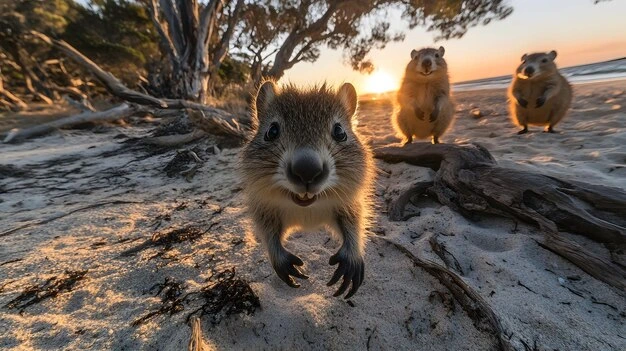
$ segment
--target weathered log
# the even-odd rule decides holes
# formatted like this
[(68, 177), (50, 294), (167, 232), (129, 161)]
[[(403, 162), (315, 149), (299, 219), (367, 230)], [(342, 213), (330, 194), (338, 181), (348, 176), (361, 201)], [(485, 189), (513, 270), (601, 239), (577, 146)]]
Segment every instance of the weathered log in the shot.
[(57, 129), (90, 122), (100, 122), (113, 121), (127, 117), (138, 111), (126, 102), (113, 108), (104, 111), (96, 112), (89, 111), (65, 118), (24, 129), (13, 129), (5, 138), (3, 142), (8, 143), (15, 142), (48, 133)]
[(146, 144), (156, 145), (163, 146), (174, 146), (188, 143), (196, 140), (206, 136), (205, 132), (201, 130), (195, 130), (187, 134), (169, 135), (155, 137), (151, 137), (142, 139), (142, 142)]
[(561, 235), (556, 235), (549, 233), (541, 240), (536, 240), (541, 247), (548, 249), (556, 254), (565, 258), (592, 276), (626, 292), (626, 271), (619, 266), (597, 255), (574, 242), (567, 240)]
[[(539, 227), (546, 235), (542, 245), (573, 263), (594, 277), (616, 287), (623, 289), (626, 285), (626, 271), (619, 265), (600, 258), (564, 237), (565, 232), (577, 233), (605, 245), (611, 250), (626, 248), (626, 190), (559, 179), (553, 177), (520, 170), (499, 167), (495, 160), (485, 148), (476, 144), (459, 145), (415, 143), (402, 147), (384, 147), (375, 151), (375, 157), (391, 163), (404, 162), (418, 166), (427, 167), (437, 171), (432, 184), (425, 191), (436, 198), (439, 202), (452, 208), (470, 218), (486, 213), (512, 217)], [(401, 209), (413, 194), (401, 195), (398, 203), (393, 204), (394, 219), (403, 218)], [(417, 190), (422, 191), (424, 187), (419, 185)]]

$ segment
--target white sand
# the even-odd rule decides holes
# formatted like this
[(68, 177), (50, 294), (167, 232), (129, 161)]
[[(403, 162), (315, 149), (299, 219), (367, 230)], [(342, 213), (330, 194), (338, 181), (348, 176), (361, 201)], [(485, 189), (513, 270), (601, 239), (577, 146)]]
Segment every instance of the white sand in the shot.
[[(211, 154), (216, 140), (204, 140), (194, 145), (204, 163), (190, 183), (179, 175), (169, 179), (163, 170), (176, 151), (149, 156), (112, 137), (121, 132), (133, 137), (147, 134), (147, 128), (111, 128), (101, 135), (86, 131), (65, 131), (18, 145), (0, 145), (0, 163), (29, 171), (29, 175), (0, 179), (0, 233), (27, 223), (35, 224), (0, 238), (0, 349), (139, 349), (184, 350), (192, 333), (184, 318), (200, 304), (192, 303), (178, 314), (158, 316), (135, 328), (131, 322), (160, 306), (160, 298), (147, 291), (168, 276), (185, 283), (185, 292), (200, 289), (212, 274), (234, 266), (239, 276), (249, 281), (262, 306), (252, 315), (230, 315), (214, 326), (208, 316), (201, 318), (205, 344), (215, 349), (353, 349), (486, 350), (495, 348), (496, 338), (478, 327), (437, 280), (413, 264), (395, 248), (377, 240), (367, 246), (365, 283), (351, 300), (355, 307), (331, 295), (336, 290), (325, 286), (334, 269), (326, 263), (339, 246), (324, 233), (297, 234), (290, 239), (287, 247), (302, 258), (311, 278), (298, 289), (289, 288), (276, 277), (249, 227), (235, 173), (235, 149), (226, 149), (218, 155)], [(373, 231), (403, 245), (419, 257), (442, 262), (430, 249), (429, 239), (434, 236), (459, 261), (464, 280), (492, 306), (516, 350), (525, 350), (524, 344), (542, 350), (626, 350), (626, 294), (599, 282), (568, 262), (539, 247), (532, 238), (542, 235), (537, 229), (502, 218), (490, 217), (473, 223), (447, 207), (425, 200), (418, 204), (420, 215), (403, 222), (390, 222), (384, 213), (386, 202), (413, 181), (431, 179), (433, 172), (424, 168), (379, 162), (376, 203), (379, 212)], [(538, 127), (521, 137), (509, 120), (502, 90), (458, 93), (458, 121), (442, 142), (479, 142), (486, 146), (502, 166), (523, 168), (560, 177), (626, 188), (626, 81), (575, 86), (576, 99), (571, 114), (558, 128), (562, 134), (543, 134)], [(25, 308), (23, 312), (3, 307), (30, 284), (38, 284), (66, 270), (88, 270), (86, 278), (75, 285), (72, 290)], [(376, 146), (397, 141), (388, 123), (389, 104), (364, 103), (361, 110), (360, 126)], [(125, 251), (136, 247), (157, 233), (190, 225), (211, 230), (195, 241), (175, 244), (161, 256), (153, 258), (162, 248), (150, 247), (134, 255), (120, 256)], [(134, 203), (110, 204), (88, 209), (39, 225), (35, 223), (82, 207), (119, 200)], [(468, 115), (472, 105), (492, 114), (475, 121)], [(588, 247), (601, 247), (581, 237), (576, 240)]]

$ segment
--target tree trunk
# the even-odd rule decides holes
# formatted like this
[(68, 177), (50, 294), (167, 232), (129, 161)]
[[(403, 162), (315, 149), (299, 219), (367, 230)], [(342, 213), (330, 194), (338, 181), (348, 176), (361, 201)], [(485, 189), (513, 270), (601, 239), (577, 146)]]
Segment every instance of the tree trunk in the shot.
[[(539, 227), (545, 234), (540, 244), (567, 259), (596, 278), (621, 289), (626, 289), (626, 269), (618, 258), (626, 248), (626, 190), (572, 181), (567, 181), (539, 174), (496, 166), (496, 161), (486, 149), (476, 144), (463, 145), (414, 143), (403, 147), (384, 147), (376, 150), (375, 157), (391, 163), (404, 162), (418, 166), (428, 167), (437, 171), (433, 183), (420, 183), (390, 204), (389, 216), (393, 220), (403, 219), (403, 209), (412, 196), (425, 192), (436, 198), (439, 202), (452, 208), (470, 218), (486, 213), (512, 217)], [(606, 246), (612, 254), (612, 258), (602, 258), (566, 238), (566, 232), (579, 234)]]

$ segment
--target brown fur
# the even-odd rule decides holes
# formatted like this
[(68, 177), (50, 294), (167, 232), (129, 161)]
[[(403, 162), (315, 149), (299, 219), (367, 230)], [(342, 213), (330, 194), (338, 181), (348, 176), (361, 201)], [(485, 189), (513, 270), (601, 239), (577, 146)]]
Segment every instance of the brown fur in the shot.
[[(430, 48), (412, 52), (412, 59), (407, 65), (400, 89), (397, 94), (397, 105), (393, 120), (394, 129), (404, 138), (404, 143), (410, 143), (414, 137), (420, 139), (432, 137), (434, 143), (438, 143), (438, 138), (444, 134), (452, 122), (454, 114), (454, 106), (450, 96), (450, 86), (446, 62), (443, 58), (444, 50), (441, 46), (439, 50)], [(436, 63), (436, 68), (429, 75), (424, 75), (423, 62), (426, 57)]]
[[(374, 174), (374, 164), (371, 152), (351, 123), (357, 108), (357, 95), (351, 84), (345, 84), (336, 93), (325, 86), (300, 89), (293, 86), (286, 86), (280, 89), (272, 82), (265, 82), (260, 88), (253, 104), (253, 118), (254, 135), (242, 152), (241, 168), (244, 190), (257, 233), (265, 244), (272, 264), (279, 277), (292, 287), (299, 286), (291, 276), (304, 279), (304, 274), (296, 267), (302, 264), (301, 260), (284, 248), (284, 243), (290, 233), (296, 230), (315, 230), (324, 226), (343, 240), (339, 251), (331, 257), (331, 264), (339, 263), (339, 270), (348, 283), (352, 282), (352, 288), (346, 296), (351, 296), (358, 288), (363, 278), (365, 236), (371, 205), (370, 200)], [(290, 165), (296, 156), (303, 148), (314, 151), (329, 169), (328, 179), (318, 188), (310, 191), (317, 197), (312, 205), (303, 207), (294, 203), (292, 196), (306, 191), (287, 176)], [(340, 123), (347, 135), (347, 140), (339, 141), (332, 136), (333, 127)], [(273, 124), (280, 126), (280, 136), (274, 140), (268, 140), (264, 137)], [(336, 294), (341, 294), (347, 288), (342, 285)]]
[[(514, 123), (524, 128), (519, 133), (526, 133), (528, 125), (542, 125), (547, 127), (547, 131), (553, 131), (553, 127), (563, 119), (569, 109), (572, 98), (572, 90), (568, 81), (560, 74), (554, 61), (557, 52), (553, 51), (549, 53), (538, 53), (522, 56), (522, 62), (518, 67), (514, 76), (509, 90), (510, 106), (511, 115)], [(525, 72), (531, 66), (534, 71), (530, 78), (526, 76)]]

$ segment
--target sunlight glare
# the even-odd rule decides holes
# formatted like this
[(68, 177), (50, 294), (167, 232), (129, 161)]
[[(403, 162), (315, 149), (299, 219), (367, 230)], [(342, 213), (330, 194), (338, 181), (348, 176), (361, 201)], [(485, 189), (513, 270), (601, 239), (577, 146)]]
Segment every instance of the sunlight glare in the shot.
[(376, 71), (367, 78), (365, 90), (368, 93), (376, 93), (378, 94), (390, 91), (396, 90), (398, 87), (398, 83), (396, 79), (392, 76), (386, 72), (382, 71)]

